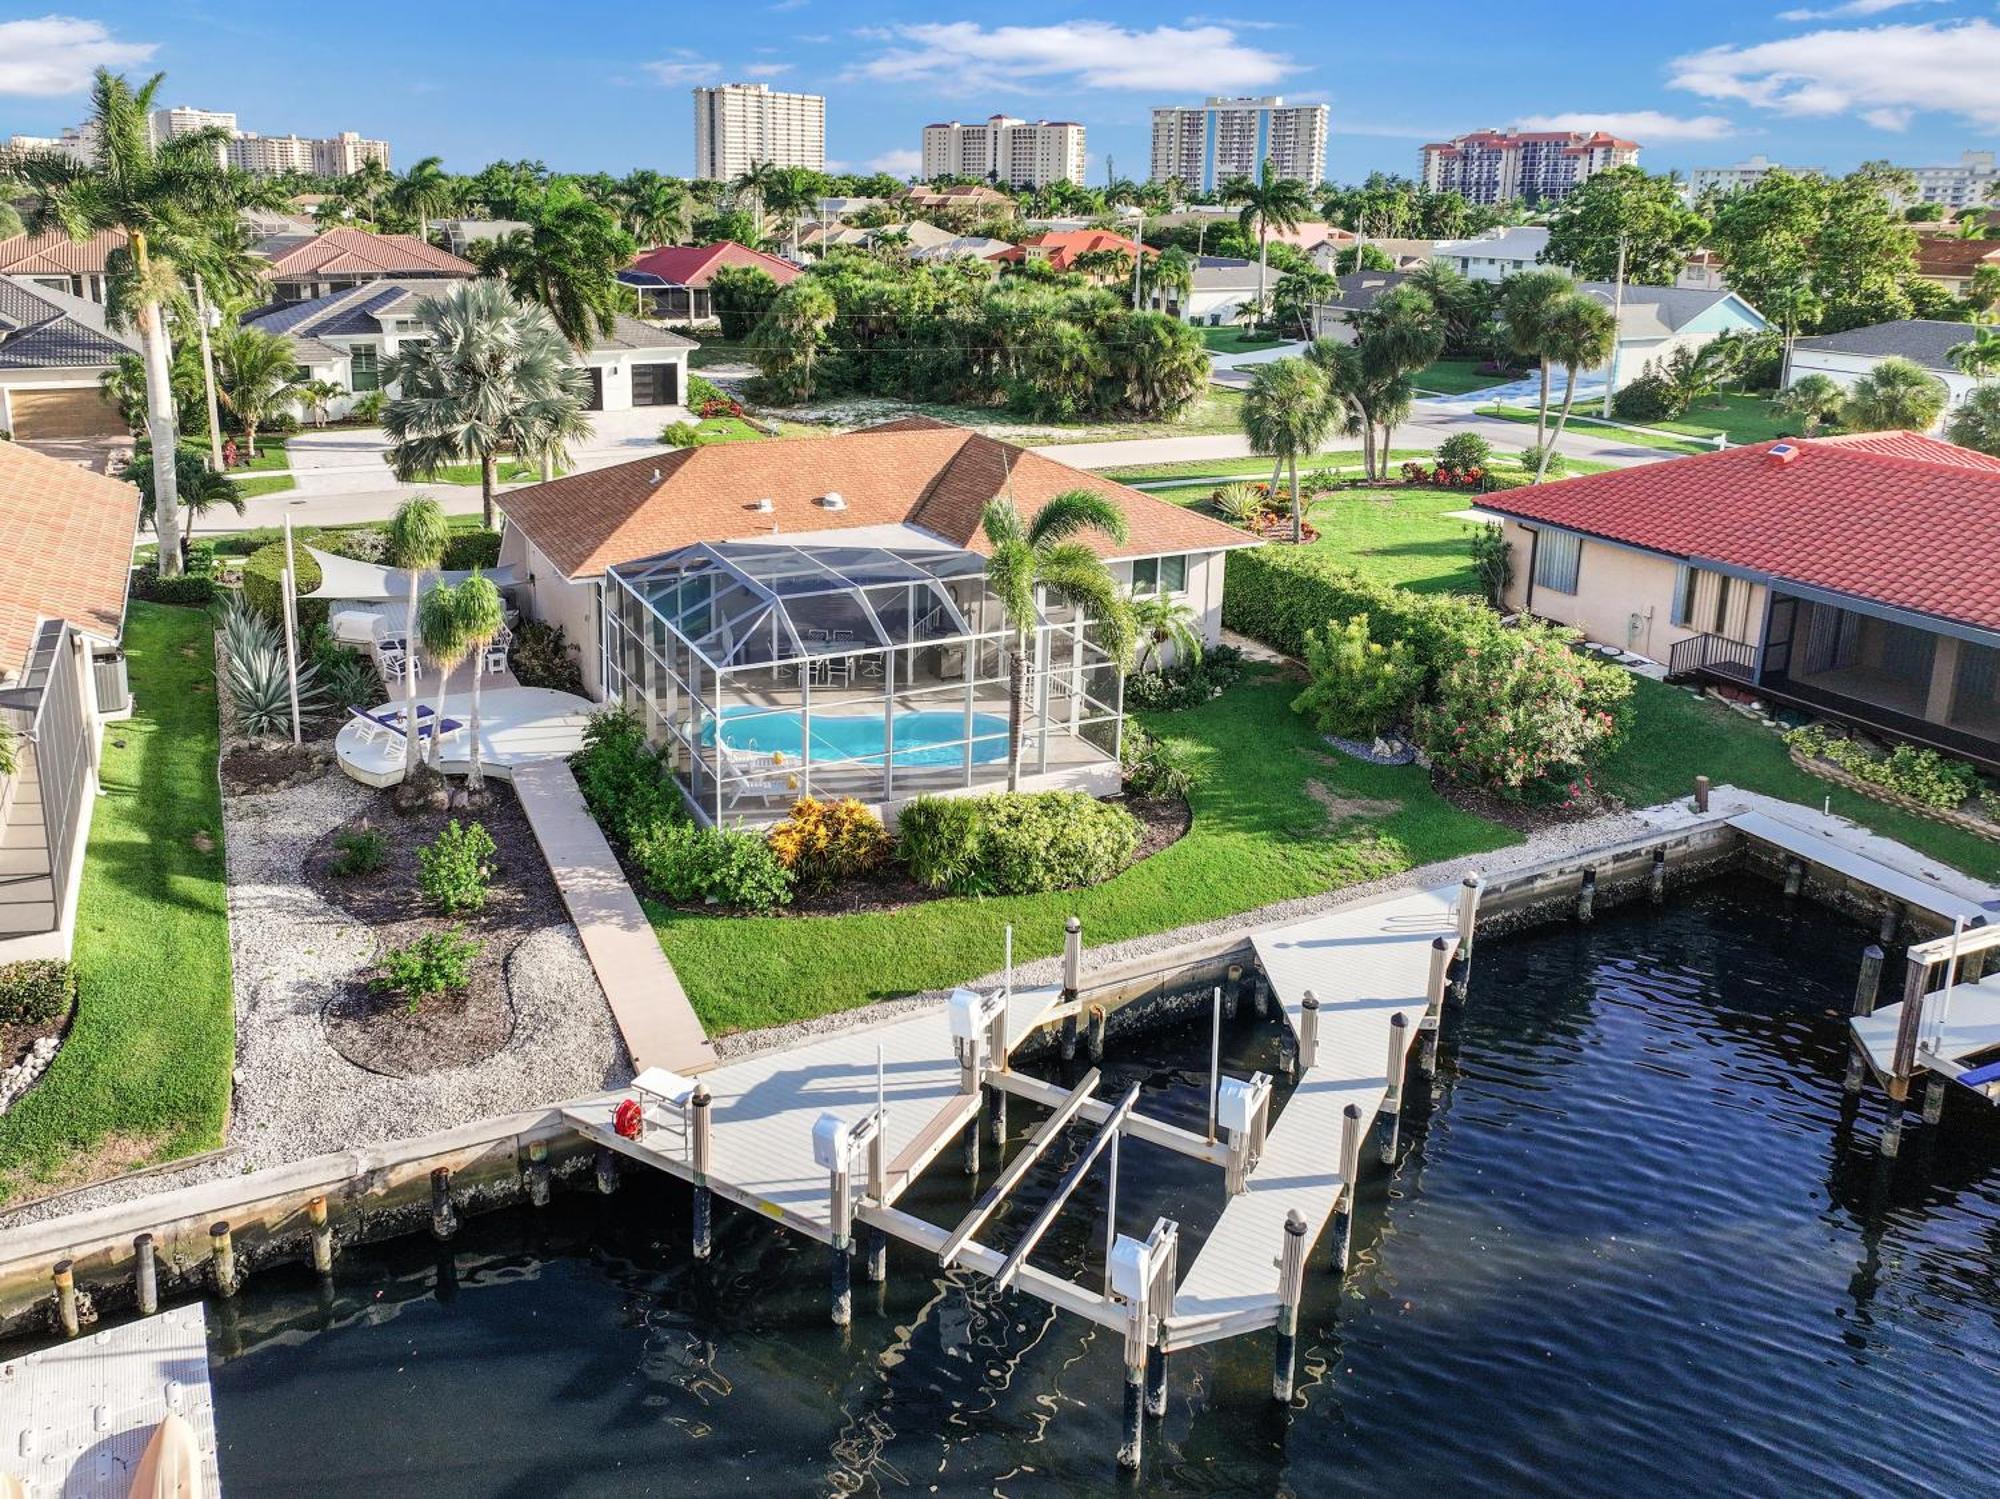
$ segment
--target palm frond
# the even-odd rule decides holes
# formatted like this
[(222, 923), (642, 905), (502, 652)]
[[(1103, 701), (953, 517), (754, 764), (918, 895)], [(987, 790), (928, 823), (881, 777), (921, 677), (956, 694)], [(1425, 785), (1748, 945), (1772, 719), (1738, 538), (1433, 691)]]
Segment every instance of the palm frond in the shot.
[(1129, 538), (1129, 528), (1123, 510), (1103, 494), (1083, 487), (1060, 492), (1042, 505), (1028, 525), (1027, 538), (1032, 546), (1040, 550), (1089, 530), (1095, 530), (1121, 544)]

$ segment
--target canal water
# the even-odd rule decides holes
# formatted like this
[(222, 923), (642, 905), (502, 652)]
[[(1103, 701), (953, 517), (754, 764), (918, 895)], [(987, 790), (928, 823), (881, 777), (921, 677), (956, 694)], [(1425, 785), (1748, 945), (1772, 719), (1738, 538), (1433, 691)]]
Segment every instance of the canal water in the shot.
[[(1179, 1355), (1137, 1480), (1118, 1475), (1119, 1340), (894, 1247), (886, 1289), (857, 1282), (853, 1329), (828, 1324), (825, 1250), (720, 1204), (713, 1264), (689, 1261), (686, 1189), (628, 1169), (622, 1191), (470, 1220), (447, 1249), (421, 1238), (345, 1252), (332, 1290), (293, 1270), (261, 1274), (210, 1316), (222, 1470), (230, 1495), (460, 1496), (934, 1494), (1361, 1495), (1966, 1495), (1995, 1492), (2000, 1445), (2000, 1120), (1970, 1098), (1953, 1098), (1942, 1130), (1920, 1130), (1893, 1169), (1874, 1154), (1875, 1099), (1856, 1130), (1842, 1119), (1843, 1014), (1865, 930), (1743, 877), (1598, 919), (1480, 945), (1469, 1006), (1454, 1015), (1433, 1100), (1410, 1105), (1400, 1165), (1365, 1176), (1353, 1274), (1342, 1286), (1316, 1254), (1302, 1321), (1301, 1392), (1289, 1408), (1269, 1399), (1269, 1333)], [(1142, 1235), (1160, 1212), (1183, 1221), (1185, 1266), (1220, 1198), (1217, 1175), (1131, 1141), (1122, 1147), (1119, 1226)], [(1107, 1064), (1107, 1093), (1141, 1082), (1147, 1112), (1200, 1124), (1208, 1040), (1206, 1023), (1146, 1039)], [(1035, 1261), (1086, 1280), (1101, 1272), (1104, 1197), (1100, 1171)], [(977, 1192), (950, 1152), (904, 1203), (950, 1224)], [(1245, 1016), (1226, 1033), (1229, 1067), (1272, 1066), (1276, 1031)], [(988, 1242), (1010, 1245), (1059, 1173), (1040, 1169)], [(1016, 1135), (1038, 1115), (1016, 1103)], [(1087, 1131), (1057, 1147), (1073, 1160)]]

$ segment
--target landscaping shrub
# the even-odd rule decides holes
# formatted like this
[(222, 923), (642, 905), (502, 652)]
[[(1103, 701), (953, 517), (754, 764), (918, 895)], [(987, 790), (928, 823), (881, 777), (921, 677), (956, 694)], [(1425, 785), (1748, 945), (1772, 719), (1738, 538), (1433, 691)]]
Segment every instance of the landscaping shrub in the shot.
[(1546, 466), (1542, 470), (1544, 477), (1550, 479), (1562, 477), (1567, 470), (1567, 458), (1560, 450), (1556, 449), (1552, 438), (1548, 443), (1541, 446), (1531, 444), (1524, 448), (1518, 460), (1522, 473), (1532, 479), (1541, 461), (1542, 446), (1546, 446), (1548, 450)]
[(887, 858), (890, 842), (888, 832), (874, 812), (853, 797), (827, 803), (806, 796), (795, 802), (787, 819), (773, 827), (766, 836), (770, 846), (801, 892), (815, 894), (841, 882), (874, 872)]
[(1620, 420), (1643, 423), (1674, 419), (1682, 414), (1677, 397), (1670, 383), (1649, 359), (1638, 376), (1613, 395), (1612, 414)]
[(1144, 799), (1188, 799), (1198, 779), (1194, 759), (1185, 748), (1156, 737), (1134, 720), (1127, 720), (1120, 745), (1123, 784), (1128, 795)]
[(980, 889), (979, 875), (984, 814), (979, 798), (920, 796), (904, 806), (898, 820), (896, 852), (913, 879), (925, 888), (972, 894)]
[(1437, 468), (1458, 474), (1489, 468), (1491, 459), (1491, 445), (1485, 438), (1474, 432), (1459, 432), (1445, 439), (1434, 452), (1433, 457)]
[(485, 908), (497, 845), (489, 832), (477, 821), (464, 824), (453, 818), (430, 845), (418, 850), (420, 890), (435, 908), (447, 916)]
[(584, 686), (579, 663), (571, 651), (562, 627), (537, 620), (523, 619), (515, 628), (513, 645), (509, 655), (509, 667), (520, 685), (552, 689), (584, 697)]
[(1229, 551), (1225, 564), (1223, 625), (1298, 658), (1304, 656), (1307, 631), (1323, 629), (1329, 620), (1345, 620), (1363, 613), (1369, 617), (1371, 638), (1378, 642), (1407, 641), (1428, 682), (1458, 638), (1491, 617), (1479, 600), (1450, 594), (1419, 595), (1369, 579), (1322, 550), (1266, 547)]
[(1310, 676), (1309, 685), (1292, 701), (1293, 710), (1309, 717), (1322, 732), (1353, 738), (1372, 738), (1404, 720), (1422, 682), (1423, 672), (1404, 640), (1380, 643), (1370, 638), (1368, 616), (1360, 613), (1344, 622), (1330, 619), (1322, 631), (1307, 631), (1305, 659)]
[(490, 570), (498, 565), (501, 541), (499, 531), (476, 528), (450, 531), (441, 563), (444, 569), (456, 571), (477, 569)]
[(455, 926), (447, 932), (426, 934), (400, 947), (390, 949), (381, 960), (379, 973), (369, 984), (377, 993), (403, 993), (412, 1012), (431, 996), (465, 990), (470, 980), (470, 964), (479, 951), (479, 944)]
[(658, 439), (665, 445), (676, 448), (690, 448), (699, 445), (699, 428), (696, 423), (688, 421), (678, 421), (663, 427)]
[(1496, 610), (1503, 607), (1506, 591), (1513, 579), (1513, 553), (1502, 526), (1488, 523), (1476, 526), (1472, 532), (1470, 546), (1473, 565), (1487, 603)]
[(766, 911), (790, 903), (793, 879), (765, 839), (752, 832), (702, 827), (691, 822), (660, 819), (635, 831), (628, 853), (648, 886), (668, 899), (685, 902), (702, 901), (754, 911)]
[(1477, 466), (1461, 470), (1447, 467), (1441, 464), (1433, 468), (1418, 461), (1406, 461), (1401, 466), (1402, 477), (1407, 484), (1441, 487), (1477, 489), (1483, 487), (1488, 475), (1488, 470)]
[(1951, 759), (1934, 750), (1907, 744), (1898, 745), (1886, 756), (1877, 756), (1856, 739), (1834, 735), (1824, 725), (1811, 725), (1785, 734), (1785, 743), (1808, 757), (1826, 760), (1862, 780), (1909, 797), (1931, 807), (1953, 811), (1975, 794), (1981, 794), (1983, 807), (1992, 793), (1982, 793), (1978, 771), (1967, 762)]
[(350, 409), (348, 420), (355, 423), (370, 425), (380, 422), (386, 403), (387, 397), (385, 392), (377, 390), (363, 393), (354, 400)]
[(378, 699), (383, 691), (372, 661), (357, 652), (329, 641), (325, 650), (314, 650), (313, 663), (319, 675), (319, 683), (330, 704), (336, 708), (365, 707)]
[(335, 854), (330, 865), (331, 872), (338, 877), (351, 878), (376, 872), (386, 864), (388, 853), (388, 839), (381, 830), (373, 828), (344, 829), (335, 837)]
[(681, 796), (647, 738), (641, 719), (631, 708), (621, 705), (594, 714), (584, 730), (584, 747), (569, 761), (588, 807), (606, 833), (614, 840), (629, 846), (638, 830), (682, 816)]
[[(255, 737), (273, 736), (290, 730), (294, 687), (277, 627), (250, 610), (239, 596), (231, 596), (221, 624), (227, 658), (226, 683), (240, 732)], [(323, 711), (328, 701), (317, 680), (317, 668), (310, 661), (299, 664), (296, 683), (297, 705), (302, 718)]]
[(1222, 516), (1233, 523), (1247, 527), (1257, 522), (1270, 507), (1268, 493), (1262, 485), (1241, 481), (1222, 485), (1213, 492), (1212, 503)]
[(1140, 826), (1127, 810), (1078, 792), (1049, 791), (962, 798), (919, 798), (905, 807), (899, 822), (899, 853), (914, 879), (927, 887), (961, 895), (1038, 893), (1099, 883), (1117, 873), (1138, 849)]
[(156, 563), (146, 563), (134, 569), (131, 584), (131, 594), (133, 598), (156, 603), (201, 608), (210, 606), (216, 596), (216, 584), (213, 576), (188, 572), (169, 578), (160, 577)]
[(1179, 658), (1165, 668), (1135, 673), (1127, 678), (1124, 699), (1127, 711), (1176, 711), (1200, 705), (1224, 690), (1242, 675), (1242, 654), (1233, 647), (1221, 645), (1207, 648), (1199, 660)]
[[(302, 597), (320, 584), (321, 572), (306, 546), (361, 561), (380, 562), (384, 557), (387, 537), (377, 528), (358, 528), (350, 530), (295, 531), (299, 628), (308, 634), (328, 621), (328, 600)], [(280, 537), (261, 546), (244, 562), (242, 592), (248, 604), (276, 623), (282, 620), (280, 576), (286, 564), (284, 542)], [(450, 532), (442, 563), (445, 569), (490, 568), (498, 563), (499, 532), (475, 529)]]
[(690, 373), (687, 378), (687, 385), (684, 404), (691, 410), (698, 410), (712, 403), (731, 404), (731, 398), (713, 381), (698, 373)]
[(0, 965), (0, 1024), (42, 1025), (55, 1020), (68, 1012), (76, 998), (77, 987), (74, 969), (67, 961), (44, 959)]

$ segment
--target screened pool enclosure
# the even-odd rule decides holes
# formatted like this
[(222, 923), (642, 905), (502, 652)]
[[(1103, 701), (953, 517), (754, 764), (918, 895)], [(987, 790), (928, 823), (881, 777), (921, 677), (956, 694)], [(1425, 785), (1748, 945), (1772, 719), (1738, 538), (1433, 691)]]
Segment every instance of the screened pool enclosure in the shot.
[[(698, 816), (715, 824), (775, 819), (802, 795), (892, 803), (926, 792), (1003, 787), (1007, 778), (1010, 626), (984, 581), (984, 558), (957, 548), (772, 542), (697, 544), (609, 570), (605, 594), (604, 647), (608, 693), (640, 714)], [(1079, 612), (1062, 606), (1040, 615), (1031, 634), (1021, 745), (1022, 778), (1089, 781), (1070, 772), (1116, 771), (1123, 677)]]

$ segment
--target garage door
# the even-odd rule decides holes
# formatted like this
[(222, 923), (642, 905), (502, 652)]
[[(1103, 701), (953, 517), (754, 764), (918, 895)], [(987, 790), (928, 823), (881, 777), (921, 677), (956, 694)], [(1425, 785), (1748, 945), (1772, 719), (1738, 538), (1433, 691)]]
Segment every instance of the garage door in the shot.
[(93, 388), (48, 390), (13, 389), (9, 393), (14, 438), (22, 440), (125, 436), (127, 429), (117, 409)]
[(632, 399), (634, 407), (674, 405), (679, 401), (677, 365), (670, 363), (659, 364), (635, 365), (631, 369)]

